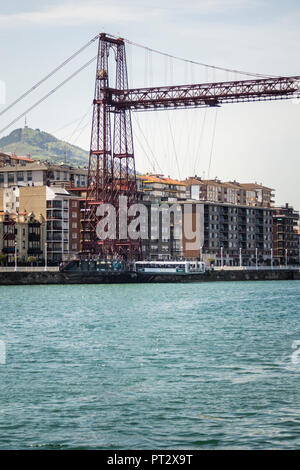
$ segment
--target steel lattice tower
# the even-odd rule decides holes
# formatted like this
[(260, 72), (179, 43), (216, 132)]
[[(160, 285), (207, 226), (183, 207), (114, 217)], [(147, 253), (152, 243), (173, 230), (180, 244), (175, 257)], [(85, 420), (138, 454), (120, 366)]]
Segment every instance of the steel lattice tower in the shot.
[[(122, 238), (119, 229), (119, 196), (127, 196), (127, 208), (137, 199), (136, 176), (133, 143), (131, 113), (130, 109), (112, 109), (111, 100), (112, 90), (109, 86), (109, 59), (110, 51), (113, 50), (116, 62), (114, 94), (128, 89), (128, 79), (124, 39), (111, 38), (102, 32), (99, 37), (99, 41), (93, 111), (87, 193), (83, 226), (83, 252), (104, 257), (111, 255), (121, 255), (128, 259), (141, 257), (141, 246), (140, 241)], [(96, 234), (96, 228), (100, 219), (97, 215), (98, 206), (105, 203), (109, 203), (115, 207), (116, 213), (116, 239), (99, 240)], [(114, 120), (113, 145), (112, 144), (111, 118), (113, 114)]]

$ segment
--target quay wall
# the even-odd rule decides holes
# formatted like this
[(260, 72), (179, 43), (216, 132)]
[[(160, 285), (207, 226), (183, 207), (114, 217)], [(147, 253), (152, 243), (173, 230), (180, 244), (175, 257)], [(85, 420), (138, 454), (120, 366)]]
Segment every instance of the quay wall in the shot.
[(208, 271), (204, 274), (182, 275), (176, 275), (172, 274), (164, 275), (138, 276), (134, 273), (112, 273), (109, 275), (97, 274), (90, 272), (84, 273), (78, 273), (56, 272), (50, 271), (46, 272), (42, 271), (26, 272), (0, 272), (0, 285), (32, 285), (71, 284), (86, 284), (109, 283), (136, 283), (155, 282), (159, 283), (172, 282), (203, 282), (226, 281), (247, 281), (280, 280), (300, 280), (300, 270), (294, 270), (285, 269), (275, 270), (231, 270), (227, 269), (223, 270)]

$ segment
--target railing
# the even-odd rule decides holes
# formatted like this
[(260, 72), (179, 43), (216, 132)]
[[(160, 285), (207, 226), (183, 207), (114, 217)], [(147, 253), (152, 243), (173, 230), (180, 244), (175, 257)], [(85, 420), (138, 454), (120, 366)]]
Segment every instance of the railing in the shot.
[[(213, 270), (249, 270), (253, 271), (258, 270), (293, 270), (300, 271), (300, 266), (298, 265), (291, 265), (285, 266), (287, 265), (273, 266), (244, 266), (229, 266), (225, 265), (227, 266), (214, 266)], [(207, 267), (207, 269), (212, 269), (208, 267)]]
[[(17, 266), (17, 271), (20, 272), (40, 272), (45, 271), (45, 266), (31, 266)], [(13, 266), (9, 267), (0, 267), (0, 272), (12, 272), (16, 271), (15, 267)], [(49, 271), (54, 272), (58, 272), (59, 270), (59, 266), (47, 266), (46, 270)]]

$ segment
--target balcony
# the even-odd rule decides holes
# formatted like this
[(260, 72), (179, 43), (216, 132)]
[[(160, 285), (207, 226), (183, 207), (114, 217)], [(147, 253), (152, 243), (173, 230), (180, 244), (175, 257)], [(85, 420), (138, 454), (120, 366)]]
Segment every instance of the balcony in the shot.
[(3, 247), (2, 252), (5, 253), (15, 253), (15, 247)]
[(62, 239), (62, 234), (60, 233), (53, 233), (51, 234), (47, 234), (47, 242), (56, 241), (61, 241)]
[(29, 256), (30, 255), (38, 255), (42, 254), (42, 249), (41, 251), (40, 247), (37, 247), (33, 248), (28, 248), (27, 252)]
[(50, 220), (62, 220), (62, 218), (63, 218), (61, 213), (49, 213), (47, 214), (47, 218), (48, 222)]
[(31, 241), (40, 241), (40, 234), (34, 233), (29, 233), (28, 236), (28, 240)]

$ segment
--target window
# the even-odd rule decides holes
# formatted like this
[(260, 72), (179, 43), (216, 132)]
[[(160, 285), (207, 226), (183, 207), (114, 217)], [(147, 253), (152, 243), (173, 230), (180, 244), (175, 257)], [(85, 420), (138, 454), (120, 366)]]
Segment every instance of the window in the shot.
[(72, 212), (72, 218), (77, 218), (77, 213), (76, 212)]
[(4, 181), (4, 173), (0, 173), (0, 183), (3, 183)]
[(32, 171), (28, 171), (27, 174), (27, 180), (28, 182), (32, 181)]
[(77, 201), (72, 201), (72, 207), (77, 207)]
[(77, 248), (77, 243), (73, 243), (72, 245), (72, 249), (76, 250)]
[(9, 183), (14, 182), (14, 174), (13, 172), (9, 172), (8, 175), (8, 181)]
[(72, 233), (72, 239), (77, 239), (77, 233)]
[(77, 222), (73, 222), (72, 224), (72, 228), (75, 229), (77, 228)]
[(17, 181), (24, 181), (24, 172), (22, 171), (18, 171), (17, 174)]

